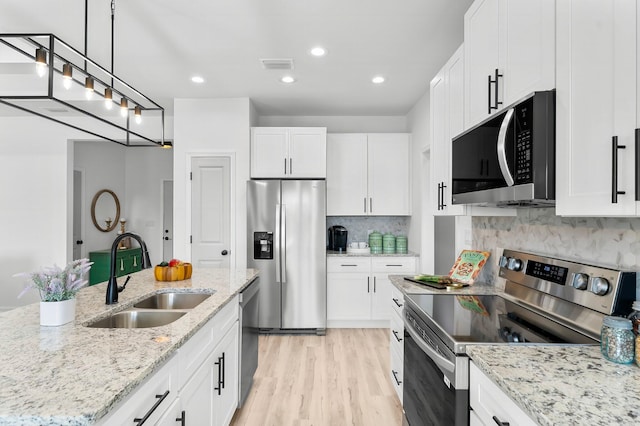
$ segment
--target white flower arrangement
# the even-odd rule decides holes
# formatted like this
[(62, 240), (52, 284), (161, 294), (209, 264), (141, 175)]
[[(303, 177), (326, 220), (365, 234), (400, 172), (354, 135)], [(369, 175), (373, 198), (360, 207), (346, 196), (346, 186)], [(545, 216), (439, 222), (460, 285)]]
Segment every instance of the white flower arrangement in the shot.
[(88, 282), (85, 278), (93, 263), (84, 258), (70, 262), (63, 270), (55, 264), (53, 267), (44, 267), (38, 272), (27, 273), (27, 272), (15, 274), (14, 277), (19, 277), (29, 279), (24, 289), (18, 297), (22, 297), (25, 293), (31, 289), (37, 289), (40, 294), (41, 301), (46, 302), (52, 302), (73, 299), (78, 291), (85, 286)]

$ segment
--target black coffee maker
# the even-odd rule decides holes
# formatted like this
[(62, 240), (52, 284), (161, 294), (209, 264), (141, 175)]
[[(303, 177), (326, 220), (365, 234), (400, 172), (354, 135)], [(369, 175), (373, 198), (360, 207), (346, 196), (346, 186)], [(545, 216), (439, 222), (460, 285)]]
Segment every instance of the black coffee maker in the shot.
[(347, 230), (342, 226), (337, 225), (331, 226), (328, 230), (328, 250), (337, 251), (346, 251), (347, 247), (347, 238), (348, 234)]

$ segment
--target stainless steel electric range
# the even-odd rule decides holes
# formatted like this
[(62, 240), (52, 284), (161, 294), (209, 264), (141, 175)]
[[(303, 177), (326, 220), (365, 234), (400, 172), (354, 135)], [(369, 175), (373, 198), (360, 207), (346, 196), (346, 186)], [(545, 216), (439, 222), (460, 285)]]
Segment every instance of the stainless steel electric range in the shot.
[(469, 419), (469, 359), (465, 354), (467, 344), (598, 344), (602, 319), (608, 315), (627, 315), (636, 296), (636, 273), (622, 271), (505, 249), (500, 260), (499, 276), (505, 279), (505, 291), (499, 295), (484, 295), (443, 293), (435, 294), (409, 294), (405, 297), (404, 318), (405, 323), (403, 404), (406, 425), (468, 425)]

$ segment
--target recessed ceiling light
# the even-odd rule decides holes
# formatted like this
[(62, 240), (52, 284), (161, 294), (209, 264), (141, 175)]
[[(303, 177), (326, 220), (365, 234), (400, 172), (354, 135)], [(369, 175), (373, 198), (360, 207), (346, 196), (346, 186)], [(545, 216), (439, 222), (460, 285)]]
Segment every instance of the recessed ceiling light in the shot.
[(372, 78), (372, 82), (375, 84), (380, 84), (384, 82), (385, 80), (385, 78), (381, 76), (376, 76)]
[(199, 84), (204, 83), (205, 79), (201, 76), (196, 75), (196, 76), (191, 77), (191, 82)]
[(318, 46), (311, 49), (310, 52), (313, 56), (320, 57), (325, 56), (327, 52), (326, 49), (320, 46)]
[(283, 83), (287, 83), (288, 84), (293, 83), (296, 81), (294, 77), (287, 75), (285, 76), (284, 76), (279, 80)]

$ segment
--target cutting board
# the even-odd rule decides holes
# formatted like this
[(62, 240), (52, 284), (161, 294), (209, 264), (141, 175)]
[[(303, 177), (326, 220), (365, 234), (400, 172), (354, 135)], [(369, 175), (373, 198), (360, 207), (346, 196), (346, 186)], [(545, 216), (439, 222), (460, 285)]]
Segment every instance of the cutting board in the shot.
[(433, 288), (445, 290), (448, 287), (453, 287), (457, 289), (456, 287), (460, 285), (459, 289), (460, 288), (468, 286), (470, 285), (466, 283), (459, 283), (459, 282), (452, 284), (454, 285), (448, 284), (439, 283), (431, 282), (425, 282), (413, 279), (414, 278), (408, 277), (404, 277), (404, 281), (405, 280), (424, 286), (432, 287)]

